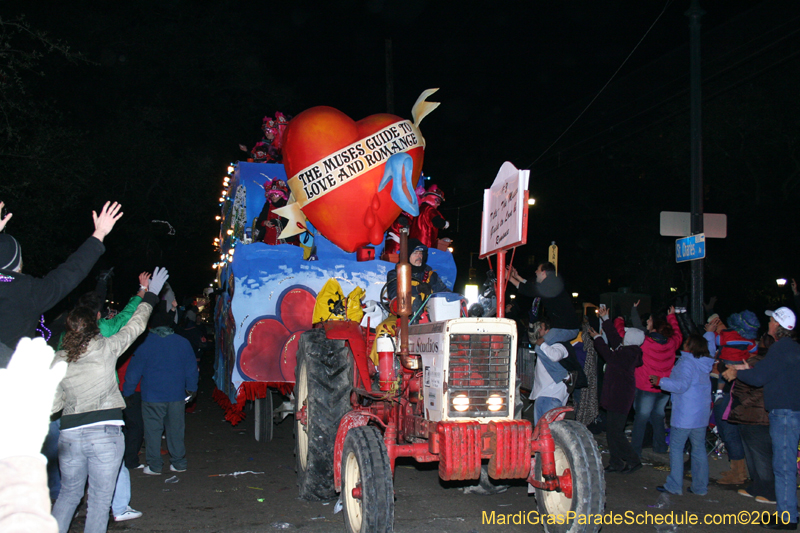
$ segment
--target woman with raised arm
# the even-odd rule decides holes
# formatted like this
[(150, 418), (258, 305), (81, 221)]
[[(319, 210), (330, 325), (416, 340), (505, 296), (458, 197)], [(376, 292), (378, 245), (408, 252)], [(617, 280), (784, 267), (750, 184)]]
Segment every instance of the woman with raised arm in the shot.
[(57, 389), (52, 412), (63, 410), (59, 443), (59, 457), (62, 479), (61, 491), (53, 509), (60, 533), (67, 533), (76, 508), (84, 494), (87, 478), (89, 482), (85, 533), (104, 533), (107, 529), (110, 508), (124, 449), (124, 438), (122, 433), (124, 401), (117, 385), (115, 370), (117, 360), (144, 330), (168, 275), (165, 269), (156, 268), (146, 294), (127, 324), (115, 334), (104, 338), (98, 329), (96, 311), (83, 307), (74, 308), (69, 314), (62, 349), (56, 355), (56, 361), (66, 361), (68, 365), (67, 373)]

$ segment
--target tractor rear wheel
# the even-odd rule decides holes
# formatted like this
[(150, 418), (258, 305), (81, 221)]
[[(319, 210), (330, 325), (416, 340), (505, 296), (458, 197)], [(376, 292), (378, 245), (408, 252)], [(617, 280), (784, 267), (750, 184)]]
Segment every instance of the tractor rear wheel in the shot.
[(302, 499), (316, 501), (336, 498), (333, 473), (333, 459), (335, 439), (341, 418), (351, 410), (350, 395), (353, 379), (353, 358), (344, 341), (327, 339), (323, 330), (312, 330), (302, 334), (299, 343), (297, 357), (295, 395), (295, 449), (299, 494)]
[(348, 533), (389, 533), (393, 532), (394, 510), (394, 500), (393, 479), (387, 451), (381, 432), (373, 426), (361, 426), (350, 430), (345, 438), (342, 460), (342, 500), (344, 512), (345, 528)]
[[(601, 524), (581, 524), (576, 520), (566, 522), (567, 514), (572, 510), (574, 517), (598, 514), (603, 513), (605, 502), (605, 484), (603, 468), (596, 442), (587, 428), (578, 422), (571, 420), (561, 420), (549, 425), (555, 444), (555, 454), (556, 475), (562, 476), (566, 469), (570, 470), (572, 482), (572, 493), (569, 499), (563, 492), (549, 491), (536, 488), (535, 492), (538, 510), (544, 522), (544, 528), (547, 533), (595, 533), (600, 530)], [(535, 472), (536, 479), (542, 481), (541, 460), (537, 457)], [(550, 524), (544, 514), (554, 517)], [(561, 515), (561, 519), (554, 518)]]

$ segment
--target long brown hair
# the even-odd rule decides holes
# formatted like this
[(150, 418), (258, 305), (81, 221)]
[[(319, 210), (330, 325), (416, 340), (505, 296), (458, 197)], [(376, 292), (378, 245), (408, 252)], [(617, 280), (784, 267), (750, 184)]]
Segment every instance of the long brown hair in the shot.
[(77, 307), (68, 314), (66, 321), (66, 331), (61, 348), (67, 353), (67, 363), (76, 362), (85, 351), (90, 341), (100, 333), (97, 323), (97, 313), (88, 307)]
[(658, 316), (652, 315), (653, 321), (653, 331), (658, 333), (662, 335), (668, 339), (672, 337), (675, 333), (673, 327), (667, 320), (665, 316)]

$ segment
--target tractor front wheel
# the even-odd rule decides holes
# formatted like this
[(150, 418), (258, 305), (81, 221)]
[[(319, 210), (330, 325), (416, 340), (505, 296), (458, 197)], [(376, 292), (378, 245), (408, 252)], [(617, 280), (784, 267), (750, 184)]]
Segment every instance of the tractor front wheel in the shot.
[[(601, 524), (581, 524), (577, 519), (567, 522), (567, 518), (599, 514), (603, 512), (605, 501), (605, 484), (603, 468), (596, 442), (587, 428), (578, 422), (571, 420), (560, 420), (549, 425), (555, 444), (554, 456), (557, 476), (564, 476), (568, 469), (571, 477), (571, 492), (570, 497), (561, 492), (536, 489), (535, 493), (538, 509), (543, 518), (545, 532), (550, 533), (595, 533), (600, 530)], [(541, 459), (537, 457), (535, 472), (536, 479), (543, 481), (541, 470)], [(542, 515), (550, 515), (550, 520)], [(569, 515), (570, 511), (575, 514)]]
[(350, 533), (389, 533), (393, 532), (394, 510), (394, 502), (393, 479), (387, 451), (382, 435), (378, 429), (372, 426), (362, 426), (350, 430), (345, 438), (342, 460), (342, 499), (346, 531)]

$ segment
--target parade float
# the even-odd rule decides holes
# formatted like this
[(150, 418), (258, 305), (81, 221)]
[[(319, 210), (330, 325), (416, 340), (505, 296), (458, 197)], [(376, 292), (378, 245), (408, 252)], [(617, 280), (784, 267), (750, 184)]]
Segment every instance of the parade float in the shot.
[[(424, 100), (431, 92), (425, 92), (413, 108), (414, 122), (389, 114), (376, 114), (356, 122), (336, 109), (323, 106), (312, 108), (287, 121), (281, 113), (264, 119), (264, 138), (250, 150), (248, 160), (229, 165), (220, 199), (220, 233), (213, 243), (220, 254), (217, 269), (217, 297), (215, 311), (215, 400), (224, 408), (226, 419), (237, 425), (252, 408), (257, 441), (271, 441), (273, 417), (285, 417), (294, 387), (297, 344), (301, 333), (312, 328), (316, 302), (326, 285), (337, 300), (332, 306), (352, 305), (371, 306), (380, 301), (387, 273), (395, 263), (382, 260), (385, 232), (403, 211), (414, 213), (424, 153), (424, 141), (417, 124), (437, 105)], [(452, 289), (457, 271), (450, 251), (431, 248), (428, 263)], [(268, 208), (270, 191), (281, 189), (283, 184), (292, 192), (279, 208)], [(375, 312), (362, 320), (366, 322), (379, 320)], [(330, 290), (332, 278), (339, 287)], [(272, 413), (283, 404), (285, 410)]]

